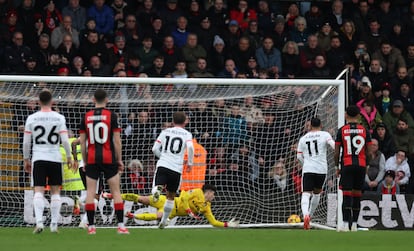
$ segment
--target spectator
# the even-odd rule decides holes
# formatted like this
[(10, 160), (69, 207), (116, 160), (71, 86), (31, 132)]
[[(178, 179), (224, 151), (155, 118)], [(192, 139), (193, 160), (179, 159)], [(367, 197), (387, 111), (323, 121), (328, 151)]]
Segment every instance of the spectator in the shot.
[(349, 52), (345, 51), (341, 44), (341, 40), (340, 40), (339, 36), (332, 36), (331, 39), (330, 44), (330, 48), (326, 53), (327, 60), (327, 64), (332, 71), (332, 76), (336, 76), (340, 74), (343, 69), (345, 69), (345, 67), (346, 63), (351, 61), (351, 57), (349, 57)]
[(131, 14), (127, 14), (125, 20), (125, 26), (118, 31), (123, 34), (125, 36), (126, 40), (126, 44), (128, 48), (134, 49), (138, 48), (140, 46), (142, 37), (142, 32), (138, 24), (137, 23), (135, 15)]
[(77, 56), (72, 60), (71, 69), (70, 73), (71, 72), (73, 76), (82, 76), (84, 70), (86, 66), (84, 65), (84, 61), (81, 56)]
[[(92, 56), (99, 56), (104, 63), (107, 62), (107, 49), (104, 43), (104, 41), (99, 38), (99, 33), (95, 30), (90, 30), (88, 33), (87, 40), (82, 43), (79, 49), (80, 54), (86, 62), (89, 62)], [(98, 1), (100, 0), (95, 0)]]
[(379, 151), (383, 153), (385, 157), (385, 159), (387, 159), (393, 155), (394, 155), (396, 147), (395, 146), (394, 139), (392, 135), (387, 128), (387, 126), (383, 123), (378, 123), (374, 132), (373, 133), (373, 138), (377, 140), (378, 142), (379, 147)]
[[(256, 57), (250, 57), (248, 61), (248, 65), (246, 74), (247, 78), (259, 78), (259, 74), (261, 70), (257, 62), (257, 61)], [(265, 71), (267, 72), (266, 68)]]
[(197, 59), (197, 67), (193, 73), (192, 72), (191, 77), (198, 78), (214, 78), (215, 76), (208, 70), (207, 66), (207, 62), (206, 58), (201, 57)]
[(333, 78), (333, 75), (331, 70), (327, 64), (326, 63), (326, 59), (325, 55), (321, 54), (315, 56), (313, 68), (312, 66), (310, 76), (317, 79), (326, 79)]
[(64, 34), (63, 37), (61, 44), (59, 46), (56, 51), (58, 53), (62, 60), (62, 63), (68, 66), (69, 66), (70, 62), (72, 62), (73, 58), (78, 55), (78, 51), (76, 47), (74, 45), (72, 40), (72, 36), (69, 34)]
[(247, 65), (249, 58), (254, 57), (255, 55), (255, 50), (251, 47), (249, 38), (245, 37), (241, 37), (239, 40), (238, 45), (237, 45), (232, 48), (231, 47), (230, 56), (234, 61), (239, 71), (245, 73), (247, 72)]
[(400, 86), (399, 90), (394, 97), (394, 99), (396, 99), (401, 100), (404, 105), (405, 110), (409, 112), (411, 116), (414, 116), (414, 95), (412, 91), (412, 85), (406, 82), (403, 82)]
[(255, 101), (253, 97), (249, 95), (250, 96), (245, 97), (244, 100), (243, 104), (241, 106), (241, 114), (246, 120), (249, 125), (250, 122), (250, 127), (255, 126), (258, 124), (263, 124), (264, 122), (263, 113), (261, 109), (255, 104)]
[(395, 130), (397, 128), (398, 120), (401, 118), (405, 120), (410, 128), (414, 128), (414, 121), (412, 117), (404, 108), (404, 106), (401, 100), (395, 100), (390, 111), (384, 114), (383, 121), (387, 126), (388, 129), (389, 127), (391, 132)]
[(147, 69), (146, 73), (148, 76), (149, 77), (164, 77), (171, 72), (167, 72), (164, 60), (164, 57), (160, 55), (157, 55), (154, 59), (151, 68)]
[[(136, 159), (133, 159), (129, 161), (129, 162), (124, 175), (122, 175), (121, 180), (122, 180), (121, 184), (123, 184), (122, 189), (124, 191), (129, 193), (144, 194), (149, 190), (149, 185), (146, 178), (145, 177), (144, 166), (140, 160)], [(126, 155), (130, 158), (132, 156), (130, 155)]]
[(390, 83), (392, 88), (392, 92), (393, 96), (399, 95), (400, 91), (400, 88), (401, 84), (406, 83), (411, 86), (413, 83), (412, 84), (412, 79), (408, 74), (407, 68), (405, 67), (400, 67), (396, 70), (396, 74), (390, 79)]
[(14, 10), (9, 10), (6, 15), (5, 20), (5, 22), (0, 22), (0, 47), (1, 45), (0, 54), (1, 57), (5, 46), (10, 45), (12, 42), (12, 38), (13, 32), (22, 30), (22, 27), (19, 25), (18, 20), (17, 12)]
[(214, 38), (212, 51), (208, 55), (208, 59), (209, 63), (208, 64), (211, 68), (212, 74), (217, 75), (223, 68), (224, 70), (225, 61), (228, 57), (228, 54), (223, 39), (217, 35)]
[(407, 121), (403, 118), (399, 118), (397, 124), (397, 125), (393, 132), (393, 136), (396, 148), (397, 149), (404, 149), (408, 157), (409, 156), (413, 156), (414, 152), (414, 130), (413, 128), (409, 128)]
[(56, 8), (55, 4), (53, 1), (49, 1), (45, 7), (44, 5), (44, 10), (42, 13), (42, 19), (44, 23), (44, 27), (43, 32), (47, 33), (47, 34), (51, 35), (56, 28), (62, 23), (62, 16), (60, 10)]
[(283, 17), (284, 16), (278, 15), (275, 20), (274, 25), (273, 31), (271, 34), (273, 40), (276, 48), (277, 48), (281, 51), (284, 46), (289, 40), (289, 33), (286, 31), (285, 26), (285, 21)]
[(231, 113), (223, 119), (221, 138), (222, 136), (222, 142), (226, 147), (226, 151), (228, 155), (232, 154), (237, 149), (248, 141), (249, 137), (247, 129), (247, 124), (245, 118), (241, 116), (240, 111), (240, 106), (237, 104), (231, 104)]
[(229, 21), (229, 17), (227, 9), (224, 6), (224, 1), (222, 0), (215, 0), (213, 6), (210, 7), (207, 12), (207, 16), (211, 19), (211, 26), (216, 27), (217, 27), (218, 31), (218, 34), (222, 34)]
[(65, 16), (70, 16), (72, 20), (72, 27), (78, 31), (81, 31), (85, 26), (87, 18), (86, 11), (85, 7), (84, 7), (79, 4), (80, 0), (69, 0), (67, 5), (62, 9), (62, 15)]
[(378, 186), (377, 193), (380, 194), (389, 194), (393, 195), (400, 194), (400, 190), (399, 186), (395, 181), (395, 173), (393, 170), (389, 170), (385, 172), (384, 179)]
[(175, 70), (175, 66), (179, 60), (182, 60), (181, 50), (176, 47), (174, 43), (174, 38), (171, 36), (166, 36), (164, 39), (164, 44), (160, 53), (164, 58), (165, 65), (166, 67), (166, 72), (171, 73)]
[(205, 49), (200, 45), (198, 44), (197, 35), (194, 33), (190, 33), (187, 38), (187, 40), (186, 44), (182, 47), (182, 51), (181, 54), (183, 55), (183, 59), (186, 63), (188, 72), (191, 73), (195, 72), (197, 69), (197, 59), (200, 58), (205, 58), (207, 57), (207, 53)]
[(99, 38), (102, 39), (107, 40), (113, 35), (114, 31), (114, 13), (112, 9), (107, 5), (105, 4), (105, 0), (94, 0), (94, 4), (90, 7), (87, 10), (87, 16), (94, 19), (96, 23), (96, 28), (95, 28), (99, 35)]
[[(22, 33), (25, 40), (25, 44), (29, 46), (34, 46), (37, 41), (37, 30), (34, 28), (40, 28), (40, 30), (43, 30), (44, 25), (41, 14), (36, 14), (34, 7), (33, 0), (23, 0), (16, 10), (18, 18), (18, 22), (19, 26), (23, 28)], [(38, 27), (35, 26), (38, 25)]]
[(385, 164), (386, 160), (385, 157), (381, 151), (379, 151), (379, 145), (377, 140), (376, 139), (372, 139), (372, 143), (371, 145), (372, 149), (371, 153), (370, 160), (367, 166), (367, 171), (365, 177), (365, 181), (363, 189), (365, 191), (377, 191), (377, 188), (384, 176), (385, 168)]
[(314, 35), (309, 35), (308, 40), (308, 44), (300, 48), (299, 57), (300, 55), (301, 74), (304, 76), (310, 76), (310, 74), (311, 70), (314, 65), (314, 61), (316, 57), (316, 55), (324, 55), (324, 53), (318, 46), (318, 41), (316, 36)]
[(385, 167), (386, 171), (391, 170), (395, 172), (396, 174), (395, 178), (395, 182), (400, 186), (400, 189), (401, 193), (404, 193), (410, 177), (411, 176), (410, 167), (407, 161), (407, 155), (405, 151), (403, 150), (399, 150), (394, 154), (396, 155), (392, 156), (388, 159), (387, 159)]
[(377, 109), (381, 116), (382, 116), (387, 112), (390, 110), (392, 102), (391, 97), (391, 85), (387, 82), (385, 82), (382, 86), (381, 96), (375, 99)]
[(300, 15), (300, 11), (298, 5), (295, 3), (291, 3), (288, 8), (288, 12), (285, 17), (287, 29), (289, 31), (293, 30), (296, 24), (296, 17), (297, 19)]
[(100, 57), (95, 55), (90, 58), (89, 68), (91, 72), (92, 76), (105, 77), (111, 76), (111, 69), (108, 65), (103, 62), (102, 61)]
[(409, 44), (407, 48), (407, 51), (404, 58), (407, 66), (407, 71), (410, 78), (413, 78), (414, 76), (414, 44)]
[[(353, 61), (359, 75), (365, 75), (369, 70), (371, 59), (370, 60), (370, 55), (367, 50), (367, 46), (365, 42), (361, 41), (360, 41), (354, 49), (355, 49), (353, 55), (354, 56), (354, 60)], [(378, 66), (378, 70), (380, 66), (380, 64), (379, 63)]]
[(261, 0), (258, 2), (257, 15), (258, 28), (261, 33), (265, 35), (271, 35), (274, 24), (274, 19), (275, 13), (270, 9), (268, 1), (264, 0)]
[(45, 33), (44, 33), (39, 36), (37, 46), (33, 49), (31, 54), (36, 58), (37, 65), (42, 73), (45, 74), (49, 65), (49, 60), (51, 56), (54, 51), (51, 45), (50, 44), (50, 36)]
[(408, 33), (404, 28), (402, 23), (398, 20), (397, 20), (393, 22), (393, 24), (391, 34), (388, 36), (391, 44), (402, 52), (403, 56), (406, 52), (407, 48), (410, 43), (409, 36), (408, 38)]
[(147, 30), (143, 33), (147, 35), (144, 35), (152, 38), (152, 46), (155, 50), (160, 51), (162, 50), (163, 42), (166, 35), (165, 29), (163, 25), (161, 17), (157, 16), (155, 16), (152, 20), (151, 26), (147, 26)]
[(293, 41), (297, 43), (299, 47), (303, 47), (308, 44), (308, 39), (310, 35), (309, 31), (307, 30), (307, 26), (306, 19), (302, 17), (296, 17), (294, 23), (294, 28), (291, 29), (289, 33), (289, 40)]
[(361, 38), (361, 40), (365, 41), (367, 45), (368, 51), (371, 54), (380, 49), (380, 45), (383, 40), (387, 38), (381, 33), (380, 29), (380, 25), (376, 19), (371, 19), (369, 22), (369, 29), (366, 33), (362, 33)]
[[(378, 21), (374, 19), (375, 16), (368, 3), (367, 0), (360, 0), (358, 3), (357, 10), (353, 10), (353, 15), (351, 19), (352, 19), (355, 24), (357, 32), (358, 32), (364, 37), (366, 37), (371, 34), (377, 37), (379, 29), (379, 25)], [(374, 30), (372, 30), (370, 26), (372, 21), (374, 21), (376, 28), (375, 26), (375, 33), (372, 33)], [(368, 45), (369, 43), (367, 40), (363, 39), (362, 40), (367, 42)], [(371, 52), (374, 50), (368, 50)]]
[(218, 31), (217, 27), (213, 27), (211, 24), (211, 19), (207, 16), (201, 18), (201, 22), (197, 29), (195, 30), (198, 37), (198, 43), (204, 48), (208, 55), (212, 50), (213, 46), (214, 38), (218, 32)]
[(375, 99), (374, 95), (372, 92), (372, 86), (371, 82), (368, 77), (364, 76), (363, 76), (360, 82), (359, 80), (357, 86), (358, 91), (358, 95), (356, 99), (353, 99), (357, 102), (363, 99), (366, 100), (372, 101), (372, 103)]
[(241, 31), (245, 31), (248, 27), (248, 25), (251, 20), (257, 20), (257, 15), (256, 11), (248, 6), (248, 1), (246, 0), (239, 0), (238, 3), (238, 7), (234, 9), (230, 10), (229, 16), (230, 15), (230, 20), (236, 20), (240, 26)]
[(271, 37), (267, 37), (263, 39), (262, 47), (256, 50), (256, 55), (257, 61), (260, 67), (260, 68), (265, 69), (272, 75), (283, 72), (282, 69), (282, 60), (280, 51), (276, 48), (275, 49), (273, 41)]
[(340, 31), (340, 27), (343, 27), (347, 19), (349, 19), (349, 18), (344, 11), (343, 1), (341, 0), (336, 0), (332, 1), (332, 8), (330, 12), (326, 13), (326, 19), (332, 26), (333, 30), (339, 33)]
[(87, 18), (85, 25), (85, 27), (84, 27), (80, 30), (79, 35), (80, 45), (82, 45), (86, 40), (87, 42), (87, 36), (88, 38), (89, 31), (95, 31), (96, 25), (96, 21), (92, 18)]
[(138, 23), (142, 26), (147, 34), (149, 30), (146, 30), (153, 26), (153, 20), (158, 19), (162, 22), (158, 11), (154, 5), (154, 1), (152, 0), (144, 0), (142, 5), (138, 8), (136, 15)]
[(73, 44), (75, 48), (79, 48), (79, 32), (75, 29), (72, 26), (72, 20), (70, 16), (64, 16), (62, 20), (62, 22), (58, 27), (54, 29), (51, 35), (51, 44), (54, 49), (56, 49), (62, 44), (64, 35), (68, 34), (69, 36), (70, 34), (71, 38)]
[(320, 7), (318, 3), (312, 2), (311, 2), (310, 6), (310, 10), (306, 12), (304, 16), (306, 20), (307, 26), (310, 33), (314, 34), (318, 32), (321, 28), (324, 22), (324, 21), (330, 23), (328, 22), (330, 21), (324, 20), (324, 16)]
[(228, 48), (232, 48), (237, 45), (242, 33), (241, 33), (238, 22), (235, 20), (231, 20), (228, 25), (228, 27), (223, 33), (223, 38)]
[(142, 45), (137, 51), (137, 53), (141, 61), (141, 65), (143, 66), (144, 70), (145, 71), (149, 69), (152, 65), (153, 62), (155, 58), (159, 53), (159, 52), (152, 47), (152, 38), (148, 36), (145, 36), (142, 41)]
[[(176, 67), (175, 65), (176, 70), (172, 72), (171, 76), (174, 78), (188, 78), (187, 67), (186, 63), (184, 61), (180, 60), (178, 62), (177, 60)], [(184, 90), (186, 86), (183, 84), (175, 84), (174, 86), (176, 90), (181, 91), (183, 91)]]
[(330, 23), (328, 22), (324, 22), (321, 27), (321, 28), (316, 34), (318, 38), (318, 44), (321, 49), (326, 52), (327, 51), (330, 49), (331, 45), (331, 38), (338, 35), (338, 33), (334, 31), (333, 30)]
[(199, 28), (199, 24), (200, 24), (205, 15), (205, 11), (203, 7), (202, 9), (198, 0), (192, 0), (190, 3), (190, 5), (186, 14), (186, 16), (188, 20), (188, 29), (191, 31), (195, 31)]
[(176, 27), (173, 31), (172, 29), (171, 35), (174, 39), (174, 43), (178, 48), (182, 48), (187, 42), (187, 38), (189, 34), (189, 31), (187, 30), (188, 22), (187, 18), (183, 16), (181, 16), (177, 19), (176, 23)]
[(298, 77), (300, 73), (301, 67), (300, 69), (300, 64), (299, 49), (296, 43), (292, 41), (288, 41), (283, 48), (282, 53), (282, 54), (283, 76), (286, 77), (290, 79), (294, 79)]
[(166, 2), (166, 6), (160, 10), (160, 15), (163, 19), (163, 23), (168, 32), (170, 32), (174, 30), (177, 24), (177, 22), (178, 18), (184, 16), (184, 15), (183, 11), (179, 8), (177, 4), (178, 0), (167, 0)]
[(28, 54), (25, 58), (24, 67), (20, 69), (17, 70), (17, 74), (18, 73), (22, 75), (32, 75), (37, 76), (35, 75), (40, 75), (43, 73), (40, 71), (40, 67), (37, 64), (36, 60), (33, 56), (29, 55)]
[(414, 14), (414, 1), (410, 1), (410, 3), (407, 9), (407, 12), (403, 14), (402, 19), (403, 22), (405, 27), (404, 27), (407, 32), (408, 32), (409, 39), (411, 42), (414, 37), (414, 18), (413, 20)]
[(114, 19), (114, 31), (118, 30), (125, 26), (125, 17), (128, 15), (126, 14), (130, 14), (131, 10), (129, 7), (128, 3), (123, 0), (114, 0), (110, 6), (110, 7), (113, 11)]
[(268, 174), (268, 177), (273, 180), (279, 190), (283, 191), (286, 189), (287, 183), (287, 171), (285, 167), (285, 165), (283, 161), (277, 161), (272, 167)]
[(237, 72), (238, 74), (238, 69), (237, 69), (233, 59), (227, 59), (225, 62), (224, 69), (217, 74), (218, 77), (223, 78), (236, 78)]
[(127, 76), (130, 77), (139, 77), (142, 72), (143, 72), (143, 67), (141, 64), (141, 62), (139, 56), (135, 53), (131, 53), (128, 58), (127, 65), (126, 63), (126, 68)]
[(107, 52), (108, 58), (108, 66), (112, 69), (115, 65), (116, 63), (121, 62), (126, 62), (128, 58), (128, 54), (132, 52), (126, 47), (126, 40), (125, 36), (121, 33), (117, 33), (114, 39), (114, 45), (110, 48), (109, 48)]
[(24, 43), (24, 37), (22, 32), (18, 31), (17, 31), (13, 33), (12, 40), (12, 44), (8, 46), (5, 47), (4, 56), (4, 64), (5, 62), (4, 72), (9, 73), (15, 73), (20, 69), (24, 68), (24, 57), (30, 55), (31, 53), (31, 49), (27, 46)]
[[(342, 46), (343, 49), (348, 53), (352, 53), (357, 47), (359, 40), (360, 42), (359, 35), (356, 31), (356, 29), (354, 23), (350, 20), (344, 20), (343, 23), (338, 32), (338, 35), (340, 39)], [(338, 0), (335, 2), (339, 2)], [(365, 50), (366, 52), (366, 47)], [(358, 55), (359, 57), (359, 52)]]
[(380, 0), (379, 5), (379, 7), (377, 13), (376, 12), (378, 21), (381, 26), (381, 30), (385, 36), (391, 38), (391, 34), (393, 29), (393, 25), (395, 22), (400, 20), (400, 15), (399, 11), (395, 8), (391, 7), (391, 1), (389, 0)]
[(395, 74), (396, 70), (400, 67), (406, 67), (405, 62), (400, 50), (399, 49), (392, 46), (389, 41), (385, 39), (381, 41), (380, 45), (380, 49), (376, 50), (372, 55), (373, 60), (374, 59), (378, 59), (380, 61), (381, 65), (385, 72), (387, 72), (388, 78), (392, 78)]
[(373, 102), (373, 100), (361, 99), (361, 100), (356, 103), (356, 104), (360, 110), (360, 117), (359, 122), (372, 134), (378, 123), (382, 122), (382, 118), (380, 114), (378, 112)]
[(383, 83), (388, 81), (388, 77), (387, 73), (383, 68), (379, 59), (372, 59), (370, 63), (370, 68), (369, 66), (367, 73), (366, 71), (366, 75), (369, 79), (371, 83), (372, 89), (373, 94), (374, 92), (375, 97), (379, 97), (381, 94), (381, 87)]

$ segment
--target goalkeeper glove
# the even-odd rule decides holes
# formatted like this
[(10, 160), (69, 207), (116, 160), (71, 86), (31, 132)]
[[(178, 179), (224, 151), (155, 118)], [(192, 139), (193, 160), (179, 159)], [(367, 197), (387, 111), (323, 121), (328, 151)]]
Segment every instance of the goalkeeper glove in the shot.
[(230, 221), (226, 222), (225, 223), (224, 227), (234, 228), (238, 228), (239, 226), (239, 221), (234, 218), (233, 217)]
[(195, 219), (200, 220), (201, 218), (193, 213), (189, 207), (186, 211), (186, 212), (188, 215), (189, 216)]

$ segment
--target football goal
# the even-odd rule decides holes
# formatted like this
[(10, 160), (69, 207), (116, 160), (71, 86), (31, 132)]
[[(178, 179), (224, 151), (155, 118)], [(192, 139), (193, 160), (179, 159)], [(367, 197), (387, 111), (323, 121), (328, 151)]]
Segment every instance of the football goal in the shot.
[[(300, 214), (301, 168), (296, 159), (296, 146), (299, 139), (309, 128), (311, 117), (318, 116), (322, 121), (323, 128), (334, 136), (339, 125), (343, 125), (345, 104), (344, 81), (311, 79), (303, 80), (216, 79), (136, 78), (63, 77), (27, 76), (0, 76), (0, 226), (26, 226), (34, 223), (30, 175), (23, 173), (21, 142), (26, 117), (38, 109), (37, 94), (44, 88), (51, 90), (54, 98), (54, 109), (66, 116), (67, 124), (72, 137), (77, 137), (81, 116), (93, 106), (93, 93), (98, 88), (106, 89), (110, 100), (108, 107), (118, 114), (122, 129), (123, 158), (126, 168), (122, 175), (122, 192), (132, 192), (144, 195), (150, 194), (156, 160), (151, 150), (153, 142), (162, 129), (171, 126), (174, 111), (185, 111), (189, 119), (186, 127), (205, 150), (205, 159), (198, 163), (197, 177), (191, 177), (192, 171), (182, 178), (188, 183), (185, 189), (199, 187), (204, 183), (214, 184), (217, 189), (216, 197), (212, 204), (212, 210), (216, 220), (227, 221), (233, 218), (240, 220), (241, 225), (246, 227), (275, 226), (289, 227), (287, 220), (291, 214)], [(336, 226), (336, 199), (337, 187), (333, 163), (333, 151), (329, 151), (329, 171), (320, 204), (313, 219), (313, 223), (332, 227)], [(62, 197), (61, 224), (76, 227), (80, 216), (72, 214), (73, 198), (82, 192), (77, 189), (66, 188), (64, 183)], [(98, 208), (97, 221), (100, 226), (115, 224), (111, 200), (101, 198)], [(175, 226), (195, 226), (208, 225), (206, 219), (199, 221), (182, 217), (175, 221)], [(127, 209), (138, 212), (152, 210), (143, 205), (126, 203)], [(128, 220), (127, 226), (146, 226), (157, 223)], [(46, 209), (45, 216), (49, 213)]]

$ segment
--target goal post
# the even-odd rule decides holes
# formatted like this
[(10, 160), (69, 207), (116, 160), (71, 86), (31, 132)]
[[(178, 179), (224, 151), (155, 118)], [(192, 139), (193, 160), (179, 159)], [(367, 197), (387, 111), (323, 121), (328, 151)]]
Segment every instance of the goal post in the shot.
[[(323, 128), (333, 135), (344, 122), (345, 100), (345, 85), (343, 80), (299, 79), (294, 80), (191, 78), (186, 79), (170, 78), (128, 78), (25, 76), (0, 75), (0, 226), (23, 226), (34, 223), (33, 210), (31, 199), (33, 195), (28, 183), (29, 177), (23, 173), (21, 148), (22, 136), (21, 126), (27, 116), (38, 108), (35, 101), (40, 90), (47, 88), (51, 90), (55, 101), (54, 108), (66, 116), (68, 127), (76, 138), (82, 114), (93, 107), (92, 99), (95, 89), (102, 88), (108, 92), (110, 102), (107, 106), (118, 114), (122, 128), (123, 159), (127, 169), (122, 175), (121, 191), (139, 193), (147, 196), (150, 192), (156, 160), (151, 151), (152, 144), (159, 132), (171, 122), (172, 112), (180, 110), (185, 111), (189, 118), (188, 129), (207, 152), (203, 164), (203, 182), (217, 186), (216, 197), (212, 204), (212, 211), (217, 220), (226, 221), (237, 217), (245, 227), (277, 226), (290, 227), (299, 225), (285, 223), (290, 214), (300, 214), (300, 167), (296, 160), (296, 144), (308, 127), (311, 118), (317, 116), (322, 120)], [(337, 194), (335, 172), (333, 168), (333, 151), (328, 153), (329, 171), (321, 202), (312, 220), (322, 228), (336, 226)], [(68, 226), (77, 226), (80, 217), (72, 214), (73, 199), (80, 191), (62, 191), (61, 223)], [(101, 198), (97, 216), (98, 226), (111, 225), (115, 223), (111, 201)], [(174, 221), (177, 226), (200, 226), (209, 224), (206, 220), (198, 221), (182, 217)], [(126, 203), (128, 209), (138, 212), (154, 211), (146, 206)], [(145, 226), (157, 223), (128, 220), (127, 226)], [(200, 178), (188, 177), (191, 181), (200, 185)], [(45, 216), (50, 213), (46, 209)]]

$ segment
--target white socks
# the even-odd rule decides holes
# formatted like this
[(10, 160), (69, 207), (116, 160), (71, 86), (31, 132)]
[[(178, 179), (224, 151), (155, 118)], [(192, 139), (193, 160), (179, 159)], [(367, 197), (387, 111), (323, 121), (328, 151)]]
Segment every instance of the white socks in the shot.
[(45, 206), (44, 196), (42, 193), (38, 192), (37, 191), (34, 195), (33, 199), (34, 213), (35, 211), (36, 224), (43, 224), (43, 214)]
[(310, 216), (313, 216), (314, 212), (315, 212), (320, 200), (320, 194), (313, 194), (312, 199), (311, 197), (310, 208)]
[(161, 221), (161, 223), (165, 224), (174, 206), (174, 200), (169, 200), (167, 199), (164, 205), (164, 211)]
[(311, 195), (310, 193), (304, 192), (302, 193), (301, 204), (302, 212), (303, 216), (308, 215), (309, 215), (309, 203)]
[(50, 206), (51, 214), (51, 224), (56, 223), (57, 225), (60, 214), (61, 204), (61, 198), (59, 194), (53, 194), (55, 195), (51, 195), (51, 202)]

